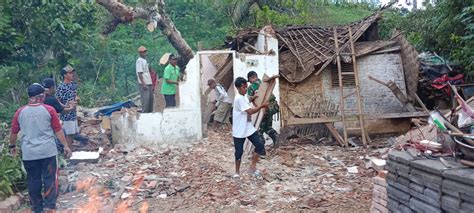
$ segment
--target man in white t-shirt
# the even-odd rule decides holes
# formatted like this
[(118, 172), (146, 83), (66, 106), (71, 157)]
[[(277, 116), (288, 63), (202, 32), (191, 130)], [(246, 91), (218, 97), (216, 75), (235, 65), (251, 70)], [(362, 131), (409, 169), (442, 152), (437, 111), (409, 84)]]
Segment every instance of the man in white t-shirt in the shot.
[(146, 62), (147, 49), (143, 46), (138, 47), (139, 57), (136, 62), (136, 72), (138, 80), (140, 90), (140, 94), (142, 109), (142, 113), (149, 113), (153, 111), (154, 96), (153, 92), (151, 75), (150, 75), (148, 63)]
[(247, 80), (239, 76), (234, 83), (238, 91), (238, 95), (237, 93), (234, 100), (233, 115), (232, 119), (233, 121), (232, 132), (235, 150), (235, 166), (236, 172), (234, 176), (236, 178), (240, 177), (239, 175), (240, 171), (241, 159), (243, 152), (244, 143), (246, 138), (254, 145), (255, 149), (252, 158), (251, 166), (250, 171), (256, 176), (260, 176), (260, 172), (256, 168), (256, 164), (258, 160), (260, 155), (265, 155), (265, 149), (263, 144), (261, 143), (259, 134), (258, 134), (257, 130), (253, 125), (251, 121), (251, 115), (258, 112), (261, 108), (268, 108), (268, 102), (260, 106), (252, 107), (249, 100), (246, 96), (247, 88)]

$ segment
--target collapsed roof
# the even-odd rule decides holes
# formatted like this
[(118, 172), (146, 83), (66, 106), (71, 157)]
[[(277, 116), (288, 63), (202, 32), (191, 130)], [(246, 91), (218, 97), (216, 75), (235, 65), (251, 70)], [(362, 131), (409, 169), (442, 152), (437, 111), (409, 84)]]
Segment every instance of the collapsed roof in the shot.
[[(377, 22), (385, 6), (375, 13), (361, 20), (349, 24), (331, 27), (309, 26), (291, 26), (280, 28), (275, 30), (279, 45), (280, 75), (288, 81), (292, 83), (297, 83), (302, 81), (312, 74), (319, 75), (336, 57), (336, 51), (334, 37), (334, 27), (337, 32), (337, 40), (341, 53), (341, 61), (351, 64), (349, 40), (349, 27), (351, 30), (353, 39), (358, 42), (378, 40)], [(254, 43), (258, 34), (258, 30), (248, 29), (244, 29), (238, 33), (237, 37), (233, 40), (227, 46), (239, 51), (248, 51), (248, 46)], [(384, 42), (377, 44), (380, 48), (369, 48), (372, 52), (393, 43)], [(366, 48), (367, 50), (367, 45), (356, 44), (356, 54), (359, 55), (359, 50)]]

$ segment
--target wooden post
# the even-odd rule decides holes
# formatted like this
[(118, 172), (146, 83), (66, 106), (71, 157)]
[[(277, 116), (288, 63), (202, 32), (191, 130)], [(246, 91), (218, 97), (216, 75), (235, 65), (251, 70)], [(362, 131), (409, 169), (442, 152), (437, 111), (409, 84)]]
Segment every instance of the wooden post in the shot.
[(340, 101), (340, 107), (339, 105), (343, 127), (343, 137), (345, 145), (348, 146), (348, 138), (346, 125), (344, 103), (344, 98), (342, 75), (340, 57), (340, 53), (337, 35), (336, 29), (334, 26), (333, 30), (335, 46), (336, 54), (336, 58), (338, 73)]

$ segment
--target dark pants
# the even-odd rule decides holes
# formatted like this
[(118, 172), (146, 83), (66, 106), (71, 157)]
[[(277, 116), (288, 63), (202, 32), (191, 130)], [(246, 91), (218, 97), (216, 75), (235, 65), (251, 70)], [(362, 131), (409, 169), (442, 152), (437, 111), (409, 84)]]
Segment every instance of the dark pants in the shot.
[[(56, 201), (58, 193), (58, 171), (57, 157), (53, 155), (53, 157), (36, 160), (28, 161), (23, 161), (27, 173), (28, 187), (28, 192), (29, 194), (33, 212), (43, 212), (43, 207), (51, 209), (56, 209)], [(43, 195), (41, 194), (43, 186), (44, 185)]]
[(172, 107), (176, 107), (176, 102), (175, 95), (164, 95), (166, 104), (165, 107), (165, 108)]
[[(253, 144), (255, 148), (255, 152), (260, 155), (265, 155), (265, 149), (263, 144), (261, 143), (259, 133), (258, 135), (258, 131), (247, 137), (247, 138)], [(243, 152), (244, 143), (246, 138), (238, 138), (234, 137), (233, 136), (235, 151), (235, 160), (237, 161), (241, 160), (241, 159)]]
[(146, 85), (147, 90), (142, 87), (144, 86), (140, 86), (140, 99), (142, 106), (142, 113), (149, 113), (153, 112), (154, 94), (152, 85)]

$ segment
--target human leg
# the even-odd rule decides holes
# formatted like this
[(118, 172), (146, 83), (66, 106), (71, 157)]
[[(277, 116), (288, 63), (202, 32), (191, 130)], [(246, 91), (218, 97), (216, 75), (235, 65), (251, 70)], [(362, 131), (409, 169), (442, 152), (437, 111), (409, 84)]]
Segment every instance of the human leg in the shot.
[(50, 209), (56, 209), (56, 201), (58, 194), (58, 174), (59, 170), (56, 156), (48, 158), (44, 159), (43, 159), (41, 167), (42, 169), (41, 173), (42, 173), (43, 180), (44, 184), (44, 207)]
[(239, 138), (233, 137), (234, 142), (235, 154), (234, 152), (235, 160), (235, 168), (236, 174), (239, 174), (240, 172), (241, 158), (243, 154), (243, 150), (245, 139), (246, 138)]
[(41, 168), (41, 160), (34, 160), (30, 161), (23, 161), (24, 166), (27, 173), (28, 188), (28, 192), (30, 199), (32, 210), (34, 213), (38, 213), (43, 211), (43, 198), (41, 194), (42, 185)]
[(251, 170), (254, 171), (256, 170), (256, 165), (261, 154), (262, 155), (266, 155), (264, 145), (262, 144), (260, 140), (260, 136), (257, 131), (250, 136), (248, 138), (255, 148), (254, 153), (252, 157)]

